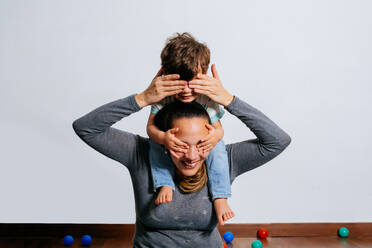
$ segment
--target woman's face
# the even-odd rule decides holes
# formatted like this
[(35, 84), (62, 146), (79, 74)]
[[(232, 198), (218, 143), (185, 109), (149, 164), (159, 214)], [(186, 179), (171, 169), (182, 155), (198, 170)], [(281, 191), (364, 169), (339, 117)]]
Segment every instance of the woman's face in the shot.
[(189, 148), (186, 153), (176, 152), (179, 157), (179, 159), (171, 155), (172, 160), (178, 170), (182, 175), (187, 176), (192, 176), (196, 174), (196, 173), (204, 162), (205, 158), (208, 156), (209, 152), (202, 152), (198, 150), (196, 146), (200, 143), (203, 138), (208, 134), (208, 130), (205, 125), (209, 123), (205, 118), (199, 117), (193, 117), (191, 118), (180, 118), (173, 121), (172, 128), (179, 128), (178, 132), (175, 135), (177, 138), (187, 144), (188, 144)]

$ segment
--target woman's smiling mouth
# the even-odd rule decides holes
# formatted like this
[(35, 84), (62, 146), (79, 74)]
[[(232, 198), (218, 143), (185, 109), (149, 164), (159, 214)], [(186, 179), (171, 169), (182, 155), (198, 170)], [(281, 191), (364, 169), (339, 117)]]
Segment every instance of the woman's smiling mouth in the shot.
[(199, 161), (193, 163), (189, 163), (185, 161), (182, 161), (183, 164), (185, 168), (190, 169), (196, 168), (195, 167)]

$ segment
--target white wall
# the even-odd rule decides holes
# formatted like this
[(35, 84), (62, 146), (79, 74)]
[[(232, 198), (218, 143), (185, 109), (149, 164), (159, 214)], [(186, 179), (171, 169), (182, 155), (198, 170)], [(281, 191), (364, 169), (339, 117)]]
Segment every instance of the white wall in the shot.
[[(208, 44), (212, 52), (212, 58), (227, 89), (259, 109), (291, 135), (292, 143), (282, 154), (265, 165), (238, 178), (232, 186), (233, 196), (230, 203), (237, 216), (229, 223), (300, 222), (371, 222), (372, 197), (371, 168), (371, 104), (372, 32), (371, 1), (324, 0), (310, 1), (283, 0), (253, 1), (92, 1), (41, 1), (0, 1), (0, 110), (1, 114), (0, 207), (0, 222), (85, 223), (134, 223), (135, 217), (132, 187), (127, 169), (120, 164), (98, 153), (83, 143), (73, 132), (72, 121), (100, 105), (144, 90), (160, 67), (160, 53), (167, 37), (177, 32), (187, 31)], [(254, 137), (235, 117), (228, 114), (223, 119), (226, 143)], [(145, 127), (149, 108), (129, 117), (125, 129), (146, 136)], [(120, 122), (114, 126), (124, 128)]]

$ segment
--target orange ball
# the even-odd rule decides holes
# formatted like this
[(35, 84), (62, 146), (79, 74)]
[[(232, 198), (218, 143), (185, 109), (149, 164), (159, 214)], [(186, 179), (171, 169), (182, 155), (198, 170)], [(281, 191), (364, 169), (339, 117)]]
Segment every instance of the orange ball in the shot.
[(260, 228), (257, 233), (257, 236), (260, 238), (267, 238), (269, 234), (267, 229), (265, 228)]
[(226, 242), (225, 244), (223, 241), (223, 248), (227, 248)]

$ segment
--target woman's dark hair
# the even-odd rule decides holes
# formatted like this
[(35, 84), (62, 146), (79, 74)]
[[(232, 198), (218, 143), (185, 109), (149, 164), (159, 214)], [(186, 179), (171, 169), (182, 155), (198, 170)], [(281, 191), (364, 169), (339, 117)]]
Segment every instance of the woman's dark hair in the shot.
[(184, 118), (202, 117), (209, 121), (209, 125), (211, 122), (208, 113), (203, 106), (198, 103), (194, 101), (190, 103), (186, 103), (176, 100), (166, 105), (155, 115), (154, 122), (159, 129), (164, 132), (172, 128), (172, 124), (175, 119)]

